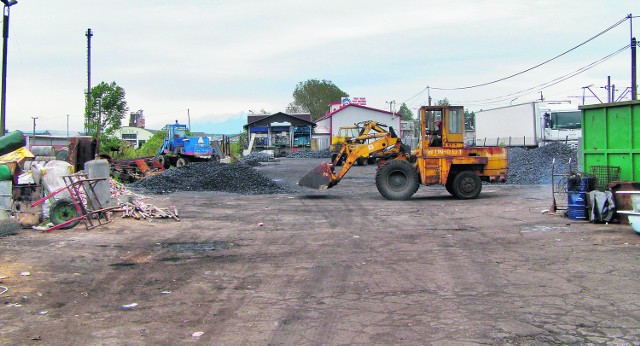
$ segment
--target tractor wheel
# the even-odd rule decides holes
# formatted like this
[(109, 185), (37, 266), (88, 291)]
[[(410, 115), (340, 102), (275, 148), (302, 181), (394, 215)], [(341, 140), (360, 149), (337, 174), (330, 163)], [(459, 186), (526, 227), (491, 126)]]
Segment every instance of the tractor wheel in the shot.
[(335, 153), (331, 155), (331, 162), (333, 163), (335, 160), (337, 156), (337, 154)]
[(182, 167), (188, 164), (189, 163), (188, 159), (184, 158), (179, 158), (176, 162), (176, 167)]
[(474, 172), (470, 171), (463, 171), (458, 173), (457, 173), (453, 180), (452, 186), (451, 186), (454, 196), (459, 199), (472, 199), (477, 197), (480, 193), (482, 188), (482, 184), (481, 180)]
[(166, 169), (168, 169), (170, 166), (170, 162), (169, 158), (165, 155), (160, 155), (157, 161)]
[(386, 199), (393, 200), (405, 200), (411, 198), (418, 188), (420, 183), (418, 174), (411, 164), (402, 160), (390, 160), (383, 166), (378, 169), (376, 176), (376, 185), (378, 190)]
[(365, 158), (360, 157), (356, 159), (356, 164), (359, 166), (366, 166), (367, 164), (367, 159)]
[[(64, 199), (60, 199), (54, 202), (51, 206), (49, 212), (49, 217), (51, 222), (55, 225), (61, 224), (79, 216), (80, 215), (76, 207), (71, 200), (66, 198)], [(61, 228), (63, 229), (69, 229), (74, 227), (80, 222), (80, 218)]]

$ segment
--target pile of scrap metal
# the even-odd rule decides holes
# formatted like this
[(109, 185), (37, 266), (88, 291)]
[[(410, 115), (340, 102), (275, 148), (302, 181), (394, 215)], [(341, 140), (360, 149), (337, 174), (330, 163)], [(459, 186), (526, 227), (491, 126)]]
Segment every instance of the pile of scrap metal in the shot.
[(117, 161), (110, 158), (106, 157), (110, 164), (110, 175), (115, 178), (124, 183), (130, 183), (161, 172), (166, 169), (157, 161), (152, 157), (146, 157), (128, 160)]

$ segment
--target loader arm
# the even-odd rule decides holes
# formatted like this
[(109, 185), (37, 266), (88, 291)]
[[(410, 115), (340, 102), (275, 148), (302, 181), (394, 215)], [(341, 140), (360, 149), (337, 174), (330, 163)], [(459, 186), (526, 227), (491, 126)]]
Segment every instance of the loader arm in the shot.
[[(359, 158), (368, 158), (371, 154), (384, 152), (389, 156), (395, 156), (402, 151), (402, 144), (391, 127), (389, 131), (383, 129), (381, 124), (374, 121), (369, 121), (364, 124), (359, 136), (348, 139), (344, 142), (338, 154), (332, 163), (323, 163), (308, 173), (299, 181), (299, 185), (316, 189), (326, 189), (335, 186), (347, 173), (357, 160)], [(335, 168), (342, 157), (346, 157), (340, 170), (336, 173)]]

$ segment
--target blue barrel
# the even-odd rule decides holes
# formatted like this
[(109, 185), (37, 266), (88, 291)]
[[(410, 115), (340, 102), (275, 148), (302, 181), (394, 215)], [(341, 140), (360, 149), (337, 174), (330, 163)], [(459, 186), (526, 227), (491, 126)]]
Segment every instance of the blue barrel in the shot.
[(594, 190), (596, 185), (596, 181), (595, 177), (591, 176), (585, 176), (580, 179), (580, 184), (578, 190), (580, 192), (588, 192)]
[(574, 192), (570, 191), (568, 194), (568, 218), (575, 220), (587, 220), (587, 192)]

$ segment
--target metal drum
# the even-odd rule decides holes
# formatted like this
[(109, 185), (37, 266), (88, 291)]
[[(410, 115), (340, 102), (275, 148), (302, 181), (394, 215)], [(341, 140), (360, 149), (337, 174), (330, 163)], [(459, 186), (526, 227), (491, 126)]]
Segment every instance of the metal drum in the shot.
[(568, 218), (575, 220), (587, 220), (587, 192), (582, 192), (568, 191)]

